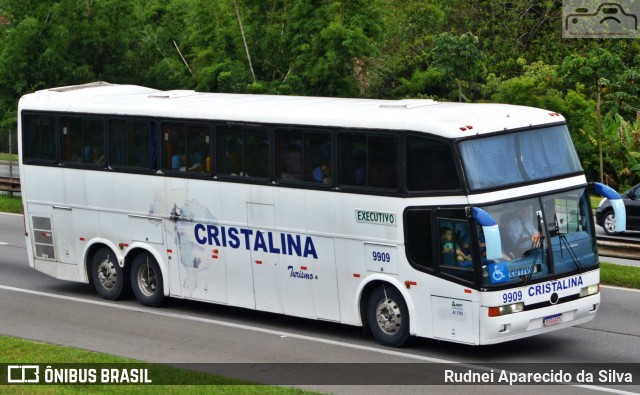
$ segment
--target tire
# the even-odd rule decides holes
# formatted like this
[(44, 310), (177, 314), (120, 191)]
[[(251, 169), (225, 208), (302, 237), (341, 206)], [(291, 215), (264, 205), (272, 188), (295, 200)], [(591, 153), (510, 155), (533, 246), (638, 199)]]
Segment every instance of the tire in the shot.
[(152, 307), (157, 307), (163, 304), (165, 300), (162, 275), (158, 264), (154, 258), (148, 253), (142, 253), (137, 255), (133, 261), (131, 271), (131, 283), (133, 292), (136, 298), (142, 305)]
[(371, 331), (378, 342), (384, 346), (393, 347), (400, 347), (404, 345), (409, 338), (409, 318), (408, 309), (404, 300), (400, 292), (391, 285), (376, 287), (371, 293), (368, 299), (367, 312), (367, 320)]
[(116, 300), (123, 297), (128, 289), (128, 279), (123, 270), (119, 265), (115, 254), (108, 248), (102, 247), (93, 255), (91, 269), (91, 276), (94, 287), (99, 295), (103, 298), (109, 300)]
[(603, 228), (606, 234), (611, 235), (620, 235), (624, 232), (616, 232), (615, 229), (615, 214), (613, 210), (609, 210), (605, 213), (603, 223)]

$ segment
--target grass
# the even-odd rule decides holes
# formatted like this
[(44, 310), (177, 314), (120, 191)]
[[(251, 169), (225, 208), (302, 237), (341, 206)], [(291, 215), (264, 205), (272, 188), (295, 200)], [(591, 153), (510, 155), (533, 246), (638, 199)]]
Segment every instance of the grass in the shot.
[(607, 263), (601, 263), (601, 283), (616, 286), (640, 289), (640, 268), (631, 266), (622, 265)]
[[(173, 384), (161, 385), (154, 384), (132, 385), (116, 385), (88, 384), (0, 385), (0, 394), (84, 394), (89, 393), (112, 394), (154, 394), (158, 393), (175, 394), (238, 394), (271, 394), (275, 395), (312, 394), (312, 392), (291, 388), (258, 385), (237, 380), (162, 365), (146, 364), (135, 360), (68, 347), (60, 346), (0, 335), (0, 364), (45, 364), (40, 369), (41, 382), (44, 382), (44, 367), (50, 364), (55, 370), (71, 367), (78, 369), (95, 369), (99, 372), (101, 368), (148, 368), (150, 379)], [(0, 377), (5, 378), (4, 372), (0, 372)], [(135, 364), (133, 365), (116, 365), (118, 364)], [(61, 365), (71, 363), (74, 365)]]
[(18, 214), (22, 214), (22, 202), (20, 197), (12, 197), (7, 194), (0, 194), (0, 212), (5, 212)]
[[(0, 160), (4, 160), (9, 161), (11, 158), (9, 154), (7, 153), (0, 153)], [(18, 164), (18, 155), (16, 154), (12, 154), (13, 160), (16, 163), (14, 164)]]
[(593, 195), (589, 195), (589, 197), (592, 209), (595, 211), (595, 210), (598, 206), (600, 202), (603, 198), (601, 196)]

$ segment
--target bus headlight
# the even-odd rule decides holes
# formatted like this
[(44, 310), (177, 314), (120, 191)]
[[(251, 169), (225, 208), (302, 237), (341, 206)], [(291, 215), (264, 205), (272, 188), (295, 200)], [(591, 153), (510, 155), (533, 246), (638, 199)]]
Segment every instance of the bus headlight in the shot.
[(595, 284), (582, 288), (579, 295), (580, 297), (584, 297), (592, 295), (599, 293), (599, 284)]
[(487, 314), (491, 317), (495, 317), (515, 313), (524, 311), (524, 303), (517, 303), (515, 304), (508, 305), (496, 307), (490, 307)]

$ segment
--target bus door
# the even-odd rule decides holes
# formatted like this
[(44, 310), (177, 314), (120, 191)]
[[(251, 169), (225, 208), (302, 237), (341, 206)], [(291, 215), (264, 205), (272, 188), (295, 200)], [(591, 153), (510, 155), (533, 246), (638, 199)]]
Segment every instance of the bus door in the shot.
[(478, 328), (474, 327), (474, 314), (477, 314), (477, 308), (464, 291), (464, 284), (472, 285), (475, 281), (475, 274), (472, 249), (473, 241), (468, 220), (464, 208), (458, 209), (444, 209), (436, 210), (436, 232), (435, 245), (438, 278), (431, 290), (431, 302), (433, 322), (434, 337), (454, 341), (466, 343), (474, 343), (474, 333), (478, 333)]
[(271, 204), (247, 203), (248, 223), (255, 227), (253, 231), (251, 254), (251, 260), (256, 309), (270, 312), (283, 313), (282, 293), (279, 273), (280, 255), (273, 250), (278, 237), (275, 231), (275, 207)]

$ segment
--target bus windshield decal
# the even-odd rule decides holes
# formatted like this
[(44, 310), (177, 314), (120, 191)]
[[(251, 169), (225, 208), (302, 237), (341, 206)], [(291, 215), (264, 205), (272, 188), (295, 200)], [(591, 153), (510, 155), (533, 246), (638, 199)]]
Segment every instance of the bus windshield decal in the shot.
[(304, 242), (300, 235), (296, 235), (285, 233), (279, 233), (268, 231), (263, 231), (244, 228), (229, 227), (213, 225), (196, 224), (194, 228), (194, 235), (197, 242), (201, 245), (214, 245), (220, 247), (243, 248), (247, 250), (260, 251), (267, 253), (287, 255), (294, 255), (305, 258), (310, 257), (319, 259), (311, 236), (304, 236)]

